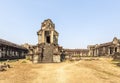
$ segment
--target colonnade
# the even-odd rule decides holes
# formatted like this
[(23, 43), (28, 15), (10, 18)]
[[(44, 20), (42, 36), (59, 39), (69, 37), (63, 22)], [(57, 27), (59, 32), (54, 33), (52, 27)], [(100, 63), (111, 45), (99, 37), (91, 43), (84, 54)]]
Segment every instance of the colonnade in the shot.
[(5, 45), (0, 45), (0, 59), (8, 59), (17, 58), (21, 58), (25, 57), (26, 51), (27, 50), (22, 49), (9, 46)]

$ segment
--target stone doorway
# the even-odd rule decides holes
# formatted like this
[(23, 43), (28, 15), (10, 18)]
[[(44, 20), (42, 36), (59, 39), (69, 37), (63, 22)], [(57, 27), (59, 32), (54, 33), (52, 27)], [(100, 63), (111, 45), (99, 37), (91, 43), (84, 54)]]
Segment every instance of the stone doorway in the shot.
[(115, 52), (117, 52), (117, 47), (115, 47)]
[(46, 43), (49, 43), (47, 44), (51, 43), (51, 42), (50, 38), (51, 39), (50, 35), (50, 31), (45, 31), (45, 37)]
[(112, 47), (108, 48), (110, 49), (110, 54), (113, 54), (113, 48)]
[(46, 43), (50, 43), (50, 36), (47, 36), (46, 39)]

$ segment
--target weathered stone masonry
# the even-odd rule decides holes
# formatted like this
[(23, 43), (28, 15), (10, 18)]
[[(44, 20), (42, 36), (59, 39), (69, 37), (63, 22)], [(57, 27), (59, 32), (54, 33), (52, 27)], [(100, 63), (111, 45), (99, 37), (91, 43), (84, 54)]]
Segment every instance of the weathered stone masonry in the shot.
[(28, 46), (26, 45), (28, 47), (29, 51), (29, 55), (33, 57), (32, 58), (33, 63), (48, 62), (60, 62), (62, 61), (61, 57), (62, 51), (62, 47), (58, 45), (58, 38), (59, 34), (55, 29), (55, 24), (49, 19), (45, 20), (41, 25), (41, 29), (37, 32), (38, 38), (38, 44), (33, 46), (29, 45)]
[(115, 37), (114, 36), (113, 41), (101, 44), (92, 45), (88, 45), (88, 49), (65, 49), (58, 45), (58, 38), (59, 34), (55, 29), (55, 24), (49, 19), (45, 20), (41, 23), (41, 27), (39, 31), (37, 32), (38, 38), (38, 43), (35, 45), (33, 45), (25, 44), (21, 46), (10, 42), (2, 39), (0, 39), (0, 60), (20, 58), (25, 58), (25, 55), (29, 56), (30, 60), (34, 61), (33, 62), (33, 63), (50, 62), (60, 62), (64, 60), (66, 57), (66, 59), (70, 59), (89, 56), (114, 56), (114, 54), (120, 55), (120, 39), (118, 39)]
[(28, 50), (25, 48), (21, 46), (8, 41), (1, 39), (0, 40), (0, 60), (4, 60), (13, 59), (25, 58), (25, 56)]
[(88, 46), (89, 51), (89, 55), (92, 56), (111, 56), (115, 54), (116, 52), (120, 53), (120, 39), (118, 39), (115, 37), (114, 36), (113, 41), (101, 44), (91, 45)]
[[(88, 49), (65, 49), (58, 45), (58, 38), (59, 34), (58, 33), (55, 29), (55, 24), (49, 19), (45, 20), (42, 24), (41, 22), (41, 29), (37, 32), (38, 38), (38, 44), (36, 45), (28, 45), (24, 46), (27, 47), (29, 51), (29, 54), (27, 55), (31, 56), (31, 60), (35, 63), (44, 62), (60, 62), (64, 59), (66, 58), (67, 59), (83, 57), (90, 56), (111, 56), (117, 52), (120, 52), (120, 40), (115, 37), (112, 42), (109, 42), (101, 44), (97, 45), (99, 44), (93, 45), (88, 45)], [(67, 56), (61, 56), (65, 54)]]

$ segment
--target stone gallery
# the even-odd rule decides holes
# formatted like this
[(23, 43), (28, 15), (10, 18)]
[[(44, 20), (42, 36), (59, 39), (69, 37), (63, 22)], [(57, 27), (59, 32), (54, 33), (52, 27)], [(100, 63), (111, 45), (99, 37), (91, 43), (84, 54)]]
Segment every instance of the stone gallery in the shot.
[(116, 37), (115, 36), (111, 42), (109, 42), (101, 44), (92, 45), (88, 45), (89, 53), (89, 55), (94, 56), (114, 56), (115, 53), (120, 53), (120, 39), (119, 39)]
[(0, 60), (5, 60), (16, 59), (25, 58), (26, 53), (27, 55), (28, 50), (25, 48), (21, 46), (11, 42), (1, 39), (0, 40)]

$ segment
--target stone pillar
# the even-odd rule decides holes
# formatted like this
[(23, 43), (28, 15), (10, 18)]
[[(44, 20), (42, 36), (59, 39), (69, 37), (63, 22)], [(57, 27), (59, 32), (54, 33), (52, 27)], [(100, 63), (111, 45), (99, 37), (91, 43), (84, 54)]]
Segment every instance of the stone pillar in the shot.
[(110, 55), (110, 48), (108, 48), (108, 55)]
[(97, 51), (96, 56), (99, 56), (99, 49), (96, 49), (96, 53)]
[(18, 51), (18, 57), (21, 57), (21, 51), (20, 50), (16, 50)]
[(17, 56), (16, 54), (16, 50), (14, 50), (14, 55)]
[(3, 55), (1, 56), (5, 57), (5, 47), (3, 47), (2, 53)]
[(42, 43), (45, 43), (45, 32), (43, 30), (42, 35)]
[(10, 49), (10, 56), (14, 56), (12, 54), (12, 49)]
[(93, 54), (94, 52), (94, 56), (96, 56), (96, 50), (95, 48)]
[(24, 57), (24, 53), (21, 49), (21, 56)]
[(96, 56), (96, 49), (94, 49), (94, 55), (92, 56)]
[(8, 50), (8, 56), (10, 56), (10, 47)]
[(14, 50), (12, 50), (12, 55), (15, 56), (14, 54)]
[(10, 48), (6, 47), (6, 54), (9, 58), (9, 49)]
[(113, 49), (113, 55), (115, 52), (115, 46)]
[(94, 49), (92, 49), (92, 53), (91, 56), (94, 56)]
[(107, 48), (103, 47), (103, 53), (105, 54), (106, 49)]
[(118, 45), (117, 49), (117, 52), (120, 52), (120, 47)]
[(6, 56), (9, 56), (9, 51), (10, 50), (6, 49)]
[(91, 50), (89, 48), (88, 56), (92, 55), (91, 54)]
[(2, 56), (2, 47), (0, 45), (0, 59)]
[(4, 53), (5, 58), (6, 56), (6, 47), (5, 46), (3, 51)]
[(95, 49), (95, 56), (97, 56), (97, 49)]
[(38, 44), (40, 44), (42, 40), (42, 35), (40, 33), (38, 36)]
[(56, 36), (56, 44), (58, 44), (58, 36)]
[(50, 42), (53, 43), (53, 37), (54, 33), (55, 32), (51, 31), (51, 35), (50, 39), (51, 37)]

